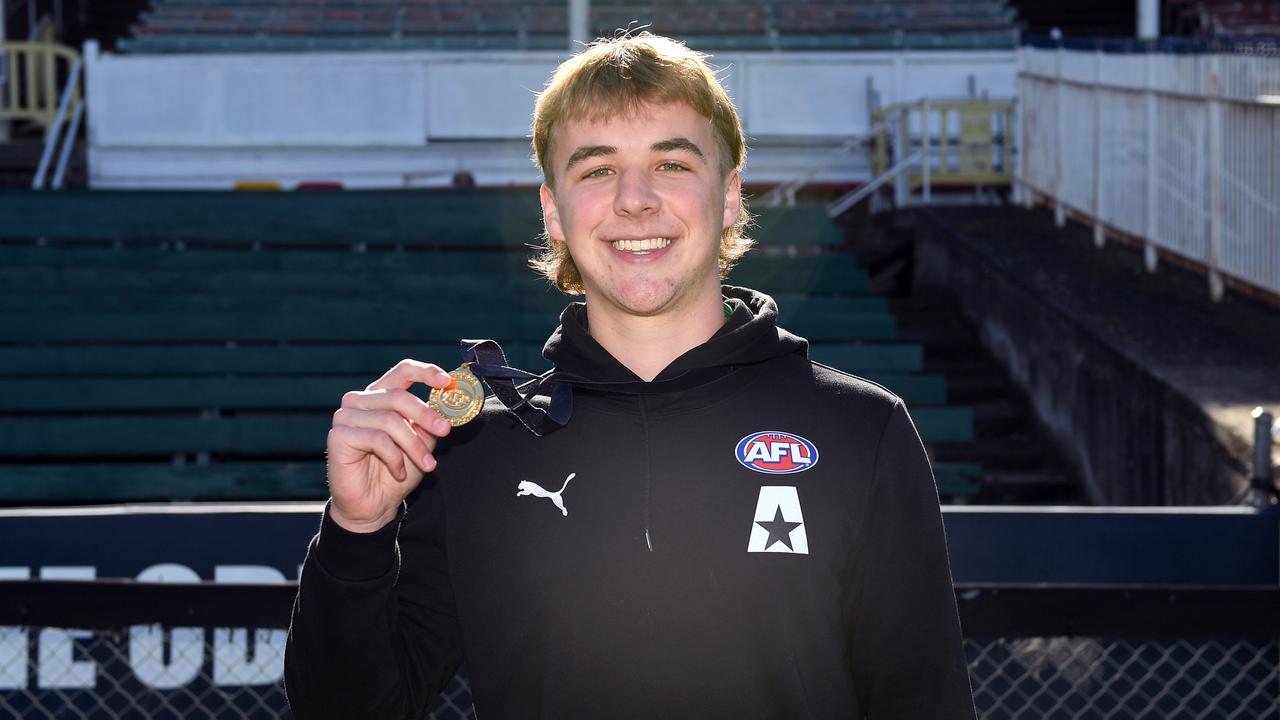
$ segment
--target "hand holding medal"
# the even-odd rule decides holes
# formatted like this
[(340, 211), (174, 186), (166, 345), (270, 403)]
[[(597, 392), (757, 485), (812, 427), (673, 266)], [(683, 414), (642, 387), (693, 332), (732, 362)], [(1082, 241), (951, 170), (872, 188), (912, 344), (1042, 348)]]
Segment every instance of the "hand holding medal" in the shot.
[(471, 363), (465, 363), (450, 373), (451, 381), (446, 387), (433, 389), (429, 395), (428, 405), (439, 413), (453, 427), (464, 425), (476, 417), (483, 406), (484, 392), (481, 382), (471, 371), (469, 367)]
[[(345, 393), (327, 438), (328, 480), (331, 497), (330, 516), (343, 528), (355, 532), (373, 532), (395, 519), (402, 502), (427, 473), (437, 468), (434, 455), (437, 439), (449, 433), (452, 427), (475, 418), (483, 401), (482, 385), (465, 366), (451, 375), (435, 365), (407, 359), (400, 362), (364, 389)], [(414, 384), (430, 385), (435, 403), (425, 402), (409, 390)]]

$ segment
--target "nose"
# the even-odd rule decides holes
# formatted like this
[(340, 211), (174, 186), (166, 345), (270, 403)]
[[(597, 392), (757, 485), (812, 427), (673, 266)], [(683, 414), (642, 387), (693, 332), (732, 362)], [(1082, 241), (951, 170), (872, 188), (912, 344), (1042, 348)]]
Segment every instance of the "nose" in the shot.
[(614, 204), (615, 213), (626, 216), (639, 216), (656, 212), (660, 206), (660, 200), (656, 192), (651, 179), (646, 172), (639, 170), (627, 170), (622, 172), (616, 185), (617, 191)]

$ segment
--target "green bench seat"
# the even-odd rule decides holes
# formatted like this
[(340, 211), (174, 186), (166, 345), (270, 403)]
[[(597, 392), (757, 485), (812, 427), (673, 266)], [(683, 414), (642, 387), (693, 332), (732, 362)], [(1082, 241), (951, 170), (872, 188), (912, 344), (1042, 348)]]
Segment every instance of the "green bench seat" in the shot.
[[(56, 194), (11, 189), (0, 193), (0, 217), (7, 218), (0, 239), (42, 238), (77, 241), (108, 241), (135, 244), (179, 241), (220, 245), (244, 245), (259, 242), (300, 247), (320, 245), (349, 246), (358, 241), (377, 246), (468, 247), (521, 247), (537, 242), (543, 227), (537, 188), (526, 187), (505, 189), (450, 190), (371, 190), (284, 192), (72, 190)], [(764, 208), (754, 211), (757, 220), (749, 235), (763, 245), (836, 245), (844, 241), (840, 231), (821, 207)]]
[[(376, 379), (376, 374), (314, 377), (303, 376), (253, 377), (185, 376), (163, 377), (86, 377), (0, 379), (0, 412), (139, 411), (218, 409), (254, 410), (284, 408), (312, 410), (337, 409), (344, 392), (363, 388)], [(912, 405), (941, 405), (945, 399), (945, 379), (939, 375), (871, 374), (866, 378), (884, 385)], [(439, 359), (438, 363), (451, 368), (451, 363)]]
[(940, 494), (956, 497), (970, 497), (976, 494), (981, 488), (981, 478), (984, 471), (982, 465), (977, 463), (957, 462), (941, 462), (933, 464), (933, 471)]
[(974, 427), (973, 408), (965, 406), (954, 406), (950, 407), (909, 407), (910, 414), (923, 441), (927, 443), (946, 443), (969, 442), (974, 439)]
[[(544, 340), (558, 323), (554, 313), (503, 313), (467, 311), (463, 309), (436, 311), (423, 307), (398, 313), (345, 311), (327, 315), (263, 309), (232, 312), (137, 312), (115, 313), (79, 312), (24, 312), (0, 325), (0, 342), (134, 342), (265, 341), (316, 342), (340, 340), (348, 342), (371, 341), (395, 342), (422, 341), (445, 341), (469, 337), (492, 338), (507, 342), (534, 342)], [(786, 323), (793, 332), (817, 341), (889, 340), (895, 335), (895, 320), (883, 312), (831, 317), (796, 316)]]
[[(214, 255), (264, 256), (262, 266), (202, 267), (198, 263), (188, 267), (155, 267), (144, 270), (128, 265), (87, 266), (88, 259), (71, 264), (63, 259), (52, 259), (48, 265), (35, 260), (22, 265), (7, 264), (0, 268), (0, 287), (7, 293), (52, 292), (125, 292), (130, 291), (232, 293), (373, 293), (375, 297), (432, 292), (509, 292), (546, 286), (525, 265), (525, 257), (507, 253), (484, 253), (478, 258), (452, 253), (330, 253), (329, 265), (288, 271), (273, 266), (270, 256), (289, 254), (281, 252), (175, 251), (173, 255), (190, 255), (202, 260)], [(745, 257), (731, 273), (727, 283), (755, 288), (768, 293), (862, 293), (868, 291), (868, 277), (852, 256), (818, 256), (790, 257), (757, 255)], [(136, 252), (122, 249), (121, 256)], [(364, 261), (375, 256), (376, 262)]]
[(0, 465), (0, 503), (70, 503), (164, 501), (174, 499), (189, 499), (205, 501), (257, 499), (323, 499), (328, 497), (325, 463), (321, 462), (290, 462), (265, 461), (217, 463), (209, 465), (123, 462), (119, 463), (51, 464), (28, 465), (16, 464)]
[[(112, 375), (127, 376), (251, 375), (270, 376), (347, 375), (377, 376), (405, 357), (447, 365), (461, 360), (457, 343), (327, 344), (290, 345), (264, 344), (230, 346), (222, 344), (169, 346), (85, 346), (0, 347), (0, 377), (82, 377)], [(921, 345), (893, 343), (855, 344), (812, 344), (810, 356), (824, 364), (857, 374), (879, 372), (914, 372), (922, 370), (923, 356)], [(541, 359), (541, 344), (502, 344), (511, 364), (533, 371), (545, 370), (546, 362)]]
[(755, 225), (748, 230), (747, 235), (761, 245), (812, 245), (835, 246), (844, 243), (843, 232), (826, 213), (825, 206), (803, 207), (751, 208)]

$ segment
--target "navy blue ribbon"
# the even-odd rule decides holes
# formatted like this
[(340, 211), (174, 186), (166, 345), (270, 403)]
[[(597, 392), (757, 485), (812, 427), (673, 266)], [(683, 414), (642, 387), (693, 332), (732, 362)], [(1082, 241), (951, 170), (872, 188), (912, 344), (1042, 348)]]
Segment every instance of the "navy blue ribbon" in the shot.
[[(465, 340), (461, 341), (463, 361), (484, 383), (503, 404), (533, 435), (541, 437), (568, 424), (572, 411), (572, 388), (567, 384), (558, 383), (551, 388), (549, 409), (544, 410), (530, 402), (553, 373), (537, 375), (509, 366), (504, 353), (499, 344), (492, 340)], [(528, 382), (523, 393), (515, 384), (516, 380)]]

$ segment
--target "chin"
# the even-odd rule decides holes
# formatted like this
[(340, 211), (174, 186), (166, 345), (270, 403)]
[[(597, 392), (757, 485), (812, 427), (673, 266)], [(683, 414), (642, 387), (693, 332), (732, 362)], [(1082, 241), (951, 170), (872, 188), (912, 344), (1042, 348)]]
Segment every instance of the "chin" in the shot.
[(609, 293), (609, 297), (612, 303), (631, 314), (646, 316), (655, 315), (670, 307), (675, 299), (676, 292), (669, 288), (646, 288), (627, 289), (620, 292)]

